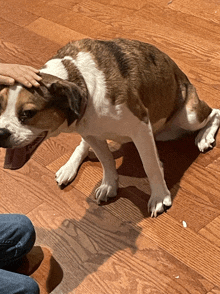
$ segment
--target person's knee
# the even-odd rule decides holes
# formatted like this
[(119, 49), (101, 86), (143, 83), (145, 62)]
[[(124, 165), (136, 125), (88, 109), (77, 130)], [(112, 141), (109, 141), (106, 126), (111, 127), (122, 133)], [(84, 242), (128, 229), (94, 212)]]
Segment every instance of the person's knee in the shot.
[(18, 215), (20, 214), (16, 215), (16, 217), (15, 222), (16, 220), (19, 227), (19, 231), (20, 230), (22, 235), (23, 235), (27, 232), (28, 232), (30, 236), (34, 236), (35, 238), (35, 230), (33, 225), (31, 221), (28, 217), (24, 215)]
[(0, 293), (8, 294), (9, 293), (29, 294), (39, 294), (40, 292), (38, 284), (30, 277), (25, 275), (12, 272), (5, 270), (1, 270), (0, 268)]
[(28, 217), (24, 215), (22, 215), (16, 214), (18, 215), (14, 215), (14, 225), (16, 229), (18, 236), (18, 241), (17, 248), (20, 252), (19, 256), (20, 255), (23, 255), (29, 252), (35, 243), (36, 235), (34, 227), (32, 223)]
[(20, 293), (29, 294), (39, 294), (40, 292), (38, 284), (31, 278), (27, 276), (25, 280), (24, 281), (23, 285), (23, 289), (21, 289), (22, 292)]
[(3, 268), (10, 266), (14, 264), (30, 251), (34, 245), (36, 236), (34, 227), (32, 223), (29, 218), (24, 215), (16, 214), (6, 214), (4, 215), (0, 215), (1, 224), (0, 231), (0, 244), (4, 244), (0, 251), (0, 267)]

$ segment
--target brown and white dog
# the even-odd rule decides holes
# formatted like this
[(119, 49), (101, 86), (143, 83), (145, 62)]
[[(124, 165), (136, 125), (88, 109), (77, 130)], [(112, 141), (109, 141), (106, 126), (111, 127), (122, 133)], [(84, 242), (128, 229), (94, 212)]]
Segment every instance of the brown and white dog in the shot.
[(42, 78), (41, 87), (28, 89), (18, 84), (1, 89), (0, 96), (0, 147), (7, 148), (5, 163), (5, 168), (15, 169), (20, 167), (28, 160), (39, 145), (44, 140), (61, 132), (77, 132), (82, 136), (82, 140), (68, 161), (56, 174), (56, 180), (59, 185), (67, 184), (73, 180), (81, 163), (87, 155), (90, 145), (103, 165), (103, 179), (101, 185), (96, 191), (96, 196), (98, 203), (116, 195), (118, 186), (118, 177), (113, 158), (106, 141), (108, 139), (123, 142), (133, 141), (139, 153), (151, 187), (151, 195), (148, 205), (153, 217), (164, 211), (164, 206), (171, 206), (171, 196), (165, 182), (163, 170), (158, 157), (154, 137), (158, 140), (174, 140), (184, 133), (200, 130), (196, 138), (196, 144), (202, 152), (213, 146), (215, 136), (220, 124), (220, 110), (210, 108), (207, 104), (199, 99), (195, 89), (186, 76), (170, 58), (153, 46), (137, 41), (118, 39), (107, 41), (86, 39), (70, 43), (58, 51), (57, 55), (50, 59), (40, 71)]

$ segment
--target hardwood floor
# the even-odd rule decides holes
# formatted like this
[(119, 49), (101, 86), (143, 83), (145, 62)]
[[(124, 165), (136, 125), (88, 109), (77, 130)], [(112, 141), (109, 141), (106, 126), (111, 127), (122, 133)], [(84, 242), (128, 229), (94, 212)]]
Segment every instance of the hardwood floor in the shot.
[[(94, 199), (95, 188), (101, 183), (102, 169), (92, 152), (82, 165), (74, 182), (62, 190), (58, 188), (54, 179), (54, 174), (67, 160), (80, 141), (80, 135), (61, 134), (57, 137), (50, 139), (41, 145), (31, 160), (22, 169), (15, 171), (3, 170), (3, 164), (5, 151), (0, 149), (0, 213), (25, 213), (34, 223), (37, 234), (36, 246), (27, 257), (22, 270), (35, 266), (31, 274), (38, 281), (42, 293), (67, 294), (111, 294), (162, 294), (189, 293), (220, 294), (220, 138), (218, 134), (215, 149), (205, 154), (200, 154), (194, 144), (194, 136), (174, 142), (157, 143), (159, 155), (164, 164), (165, 176), (173, 198), (173, 207), (155, 219), (150, 218), (147, 210), (150, 188), (137, 152), (132, 144), (121, 145), (110, 143), (118, 167), (120, 188), (117, 197), (106, 204), (98, 206)], [(62, 46), (71, 40), (87, 37), (106, 39), (116, 37), (132, 38), (151, 43), (171, 56), (188, 76), (197, 89), (200, 97), (215, 108), (220, 108), (220, 0), (156, 0), (152, 1), (144, 0), (54, 0), (0, 0), (0, 62), (28, 64), (39, 68)]]

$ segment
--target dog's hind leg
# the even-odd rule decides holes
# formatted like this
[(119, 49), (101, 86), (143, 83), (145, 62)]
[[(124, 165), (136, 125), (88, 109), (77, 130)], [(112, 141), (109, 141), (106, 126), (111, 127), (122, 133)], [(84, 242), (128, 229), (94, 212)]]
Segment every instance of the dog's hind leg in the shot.
[(193, 85), (188, 85), (187, 90), (187, 94), (185, 103), (181, 109), (167, 126), (165, 126), (164, 130), (155, 136), (157, 140), (161, 140), (163, 141), (176, 139), (182, 135), (188, 132), (192, 132), (199, 131), (196, 137), (195, 142), (201, 152), (203, 152), (210, 148), (212, 148), (215, 141), (215, 136), (217, 132), (220, 125), (220, 110), (209, 107), (204, 101), (200, 100)]
[(203, 152), (207, 150), (208, 149), (213, 148), (213, 144), (215, 143), (215, 137), (220, 125), (220, 110), (216, 109), (212, 109), (212, 111), (208, 117), (207, 119), (207, 123), (199, 132), (196, 137), (195, 142), (201, 152)]
[(98, 205), (102, 201), (108, 202), (107, 201), (109, 197), (114, 197), (117, 195), (118, 183), (118, 174), (116, 170), (114, 158), (113, 158), (112, 154), (109, 149), (106, 140), (100, 140), (95, 137), (91, 136), (88, 136), (84, 138), (88, 144), (89, 144), (95, 153), (97, 157), (101, 163), (103, 168), (103, 177), (101, 185), (96, 190), (96, 197)]
[(201, 152), (203, 152), (210, 148), (212, 148), (215, 141), (215, 136), (217, 132), (220, 125), (220, 110), (216, 109), (213, 109), (207, 105), (204, 101), (200, 100), (193, 85), (188, 85), (187, 93), (186, 102), (183, 108), (174, 121), (174, 125), (179, 125), (177, 126), (187, 131), (199, 131), (195, 140), (195, 142)]
[(60, 168), (56, 174), (56, 180), (59, 186), (64, 185), (66, 185), (72, 181), (75, 177), (77, 173), (79, 167), (85, 158), (87, 157), (90, 145), (89, 147), (89, 144), (83, 139), (82, 138), (80, 145), (76, 147), (76, 148), (70, 158), (65, 165)]

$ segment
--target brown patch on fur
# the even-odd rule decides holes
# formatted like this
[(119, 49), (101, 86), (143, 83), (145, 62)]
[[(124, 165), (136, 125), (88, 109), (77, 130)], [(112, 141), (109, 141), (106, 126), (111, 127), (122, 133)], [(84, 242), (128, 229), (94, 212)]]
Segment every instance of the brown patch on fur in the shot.
[(46, 130), (55, 131), (65, 120), (65, 116), (62, 112), (57, 109), (53, 108), (47, 108), (49, 109), (44, 109), (38, 112), (28, 123), (28, 125), (33, 126), (39, 129)]
[[(39, 111), (40, 110), (44, 108), (46, 104), (46, 100), (42, 99), (41, 95), (37, 94), (37, 93), (34, 88), (29, 89), (23, 88), (20, 92), (18, 97), (17, 100), (16, 105), (17, 113), (24, 109), (27, 110), (29, 107), (30, 109), (34, 108)], [(43, 91), (42, 92), (43, 94)]]
[(10, 88), (7, 87), (3, 88), (0, 92), (0, 114), (2, 114), (5, 110), (7, 106), (8, 96), (9, 89)]
[(73, 63), (71, 60), (62, 60), (62, 62), (67, 70), (68, 74), (68, 81), (75, 83), (82, 91), (86, 97), (87, 95), (88, 97), (88, 90), (84, 79), (81, 73), (78, 69)]
[(77, 55), (80, 51), (80, 45), (81, 41), (74, 41), (72, 42), (71, 42), (66, 45), (60, 49), (58, 50), (57, 54), (52, 57), (55, 58), (61, 58), (61, 59), (65, 57), (66, 56), (70, 56), (75, 59), (76, 59)]
[(104, 73), (106, 81), (106, 86), (107, 92), (106, 97), (111, 100), (112, 104), (115, 105), (126, 103), (131, 112), (141, 120), (148, 121), (147, 117), (149, 116), (152, 123), (155, 123), (160, 120), (165, 118), (169, 120), (175, 112), (184, 102), (184, 93), (182, 93), (181, 86), (185, 84), (189, 84), (187, 77), (169, 57), (152, 45), (133, 40), (117, 39), (107, 41), (87, 39), (70, 43), (59, 51), (57, 57), (62, 58), (67, 55), (77, 59), (78, 52), (89, 52), (94, 60), (98, 69)]
[[(70, 80), (66, 81), (52, 75), (41, 73), (42, 80), (38, 89), (33, 87), (29, 89), (23, 88), (20, 92), (16, 103), (17, 115), (23, 124), (36, 127), (40, 129), (53, 131), (59, 127), (64, 121), (66, 118), (69, 126), (75, 120), (80, 120), (84, 114), (87, 103), (88, 92), (84, 80), (74, 65), (72, 68), (71, 64), (65, 62), (65, 65), (70, 67), (69, 69), (71, 73), (69, 75)], [(29, 113), (34, 113), (34, 115), (29, 117)]]
[(33, 126), (39, 129), (46, 130), (54, 131), (64, 122), (65, 118), (64, 114), (58, 109), (53, 107), (48, 107), (48, 103), (50, 104), (46, 97), (42, 97), (37, 91), (41, 91), (43, 94), (43, 90), (39, 89), (35, 90), (33, 89), (31, 90), (23, 88), (19, 94), (16, 105), (17, 112), (18, 118), (22, 119), (22, 114), (26, 111), (36, 111), (36, 113), (33, 117), (25, 119), (24, 124), (29, 126)]
[(212, 108), (207, 105), (207, 103), (202, 100), (199, 100), (199, 108), (197, 112), (197, 117), (199, 122), (203, 122), (210, 114), (212, 110)]
[[(75, 60), (79, 52), (89, 52), (97, 66), (97, 69), (103, 72), (105, 76), (106, 86), (107, 91), (106, 98), (110, 99), (112, 104), (115, 105), (126, 103), (131, 112), (141, 120), (146, 122), (150, 119), (151, 123), (155, 124), (160, 121), (164, 121), (168, 122), (187, 99), (187, 89), (191, 87), (188, 79), (171, 58), (152, 45), (134, 40), (116, 39), (106, 41), (89, 39), (80, 40), (72, 42), (61, 48), (53, 58), (63, 58), (70, 55)], [(69, 80), (74, 82), (88, 94), (84, 79), (77, 68), (71, 61), (65, 60), (63, 62), (69, 73)], [(204, 103), (199, 100), (198, 119), (201, 120), (210, 113), (210, 108)]]

